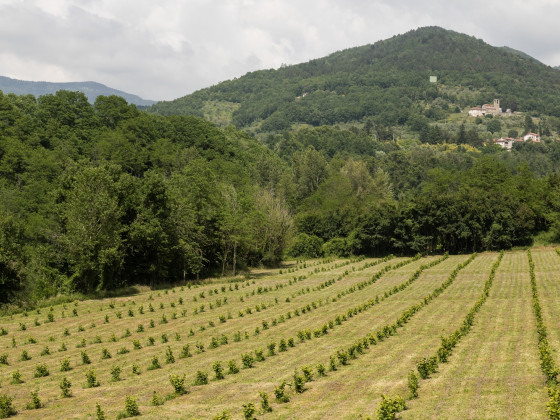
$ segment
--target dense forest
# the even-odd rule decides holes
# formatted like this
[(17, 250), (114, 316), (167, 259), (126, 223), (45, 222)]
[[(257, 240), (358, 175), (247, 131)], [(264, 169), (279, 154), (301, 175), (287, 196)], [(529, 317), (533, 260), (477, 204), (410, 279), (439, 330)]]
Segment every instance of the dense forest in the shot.
[(154, 285), (195, 278), (201, 275), (231, 273), (248, 265), (276, 265), (286, 253), (296, 257), (361, 254), (374, 255), (474, 251), (507, 248), (530, 243), (534, 235), (546, 230), (557, 239), (560, 235), (560, 178), (552, 169), (560, 167), (560, 144), (526, 144), (510, 153), (492, 145), (480, 149), (456, 144), (400, 146), (392, 141), (379, 141), (365, 129), (325, 127), (303, 129), (279, 136), (269, 146), (232, 127), (222, 128), (196, 117), (176, 116), (165, 117), (141, 112), (121, 98), (100, 96), (92, 106), (82, 93), (63, 91), (41, 97), (0, 95), (0, 301), (19, 300), (26, 301), (61, 293), (109, 290), (135, 284)]
[[(206, 117), (220, 123), (232, 123), (239, 128), (251, 127), (257, 132), (274, 132), (281, 131), (302, 123), (314, 126), (346, 123), (370, 118), (373, 123), (388, 126), (402, 125), (411, 126), (422, 116), (434, 122), (443, 118), (449, 110), (481, 105), (499, 97), (503, 107), (536, 115), (560, 117), (560, 72), (526, 55), (512, 49), (493, 47), (476, 38), (437, 27), (425, 27), (369, 45), (349, 49), (301, 64), (274, 69), (251, 72), (242, 77), (224, 82), (172, 101), (157, 103), (150, 108), (151, 112), (166, 115), (180, 114)], [(437, 76), (438, 84), (430, 84), (428, 76)]]
[[(285, 258), (361, 255), (460, 253), (504, 249), (560, 239), (560, 144), (557, 140), (560, 72), (508, 50), (499, 49), (501, 68), (491, 56), (496, 50), (480, 41), (437, 28), (423, 29), (370, 46), (341, 52), (303, 65), (255, 73), (144, 112), (117, 96), (99, 96), (92, 105), (83, 93), (63, 91), (41, 96), (0, 94), (0, 303), (31, 304), (39, 299), (77, 292), (88, 294), (140, 284), (155, 286), (212, 275), (233, 275), (250, 266), (276, 266)], [(510, 117), (469, 118), (458, 107), (496, 95), (527, 111)], [(494, 145), (491, 137), (502, 134), (516, 137), (531, 130), (540, 132), (543, 142), (517, 142), (511, 152)], [(425, 76), (431, 73), (424, 46), (437, 44), (441, 55), (430, 58), (449, 68), (437, 74), (450, 85), (430, 85)], [(495, 90), (485, 90), (489, 79), (483, 78), (473, 91), (476, 70), (496, 76)], [(469, 47), (482, 58), (469, 64), (458, 59), (454, 42), (462, 45), (461, 56), (470, 57)], [(318, 113), (313, 120), (301, 117), (313, 102)], [(511, 67), (517, 67), (524, 83), (513, 83)], [(268, 108), (270, 103), (286, 93), (284, 106)], [(218, 125), (203, 118), (205, 111), (221, 118)], [(532, 104), (528, 86), (543, 96)], [(162, 115), (188, 103), (176, 113), (194, 115)], [(274, 119), (288, 109), (293, 117)], [(278, 120), (281, 124), (269, 130), (265, 127)], [(258, 119), (261, 128), (249, 127)]]

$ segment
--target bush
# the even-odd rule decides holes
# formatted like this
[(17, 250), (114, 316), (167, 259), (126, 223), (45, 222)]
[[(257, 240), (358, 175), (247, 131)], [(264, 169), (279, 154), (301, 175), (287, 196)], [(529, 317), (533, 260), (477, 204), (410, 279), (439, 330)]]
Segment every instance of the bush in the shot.
[(8, 396), (5, 394), (1, 395), (0, 396), (0, 418), (6, 418), (17, 414), (17, 412), (12, 405), (13, 398)]
[(254, 360), (253, 356), (247, 353), (242, 355), (242, 362), (244, 367), (247, 368), (252, 368), (253, 366)]
[(161, 368), (160, 362), (159, 361), (157, 357), (157, 356), (153, 355), (155, 356), (152, 357), (151, 364), (148, 368), (148, 370), (153, 370)]
[(17, 371), (12, 372), (11, 376), (12, 376), (11, 384), (20, 384), (24, 382), (22, 379), (22, 376), (18, 369)]
[(164, 399), (159, 395), (158, 395), (156, 391), (153, 391), (153, 393), (150, 403), (153, 406), (158, 406), (163, 405), (164, 401)]
[(418, 385), (419, 387), (418, 380), (419, 382), (418, 377), (414, 372), (415, 371), (410, 371), (408, 375), (408, 387), (410, 391), (410, 399), (414, 399), (418, 397)]
[(101, 407), (99, 403), (96, 402), (96, 414), (97, 420), (105, 420), (105, 416), (104, 412)]
[(86, 388), (98, 387), (100, 384), (98, 380), (97, 381), (96, 373), (91, 369), (86, 372)]
[(285, 389), (286, 383), (284, 380), (280, 385), (274, 388), (274, 393), (277, 401), (281, 403), (284, 403), (289, 402), (289, 398), (285, 393)]
[(36, 366), (34, 376), (36, 378), (49, 376), (49, 371), (47, 365), (43, 363)]
[(43, 405), (41, 401), (38, 396), (38, 389), (35, 390), (30, 392), (31, 396), (31, 402), (26, 405), (27, 410), (28, 409), (39, 409), (43, 407)]
[(124, 416), (127, 417), (139, 416), (140, 414), (136, 397), (128, 396), (125, 399), (125, 405)]
[(402, 397), (398, 396), (394, 398), (389, 398), (382, 394), (382, 398), (377, 414), (377, 420), (392, 420), (396, 419), (396, 415), (397, 413), (406, 409), (406, 405), (404, 400)]
[(254, 403), (250, 402), (251, 403), (243, 404), (243, 411), (244, 417), (246, 420), (250, 420), (254, 419), (255, 409)]
[(203, 385), (208, 384), (208, 374), (202, 371), (198, 370), (195, 377), (194, 384), (195, 385)]
[(298, 234), (288, 252), (289, 256), (295, 257), (316, 258), (322, 256), (322, 241), (318, 236), (310, 235), (303, 233)]
[(91, 362), (89, 357), (85, 351), (82, 351), (81, 354), (82, 363), (85, 364), (90, 364)]
[(269, 412), (273, 411), (272, 410), (272, 408), (270, 405), (267, 392), (261, 391), (260, 390), (261, 403), (261, 407), (264, 413)]
[(65, 377), (64, 377), (59, 384), (59, 386), (61, 389), (61, 394), (63, 398), (67, 398), (72, 396), (71, 387), (71, 382)]
[(295, 392), (298, 393), (303, 393), (305, 389), (305, 382), (304, 378), (296, 373), (295, 373), (293, 377), (293, 387)]
[(324, 255), (327, 256), (348, 257), (350, 254), (350, 248), (345, 238), (333, 238), (323, 244), (322, 249)]
[(215, 373), (216, 379), (219, 380), (224, 379), (223, 368), (221, 364), (221, 362), (217, 361), (213, 363), (212, 367)]
[(174, 389), (175, 394), (179, 395), (183, 395), (187, 392), (184, 385), (185, 385), (185, 375), (180, 376), (174, 374), (169, 376), (169, 378), (170, 382)]
[(116, 382), (121, 380), (120, 375), (122, 370), (120, 366), (114, 366), (112, 367), (110, 372), (112, 377), (112, 381)]
[(229, 374), (235, 374), (239, 373), (239, 369), (237, 366), (235, 361), (234, 360), (230, 360), (228, 363), (228, 370)]

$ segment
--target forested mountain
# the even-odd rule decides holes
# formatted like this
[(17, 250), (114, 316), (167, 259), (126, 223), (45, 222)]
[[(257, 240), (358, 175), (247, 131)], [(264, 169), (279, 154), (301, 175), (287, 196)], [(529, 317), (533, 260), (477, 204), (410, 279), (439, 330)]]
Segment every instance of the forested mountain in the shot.
[(96, 98), (101, 95), (106, 96), (115, 95), (123, 97), (127, 102), (141, 106), (148, 106), (154, 104), (156, 101), (142, 99), (138, 96), (108, 87), (102, 84), (94, 82), (60, 82), (60, 83), (40, 81), (26, 81), (0, 76), (0, 91), (7, 93), (13, 93), (19, 95), (23, 95), (30, 94), (36, 96), (49, 94), (53, 94), (60, 90), (78, 91), (84, 93), (90, 102), (94, 103)]
[[(274, 70), (255, 71), (237, 79), (226, 81), (170, 102), (160, 102), (149, 108), (151, 112), (166, 115), (176, 114), (206, 116), (220, 123), (233, 123), (239, 128), (253, 126), (259, 130), (267, 132), (282, 130), (291, 127), (295, 122), (318, 126), (370, 119), (373, 123), (388, 126), (412, 124), (418, 115), (425, 115), (435, 121), (444, 117), (445, 112), (490, 102), (495, 98), (500, 98), (502, 107), (534, 114), (560, 117), (560, 73), (528, 56), (511, 49), (491, 46), (479, 39), (437, 27), (425, 27), (373, 44), (337, 52), (326, 57)], [(438, 77), (438, 84), (430, 84), (428, 78), (433, 75)], [(426, 108), (432, 111), (426, 115)]]

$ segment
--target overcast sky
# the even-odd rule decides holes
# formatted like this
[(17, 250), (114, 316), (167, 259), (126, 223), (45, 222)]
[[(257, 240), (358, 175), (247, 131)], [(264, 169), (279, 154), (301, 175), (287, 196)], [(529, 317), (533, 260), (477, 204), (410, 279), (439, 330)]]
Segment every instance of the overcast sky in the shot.
[(258, 69), (277, 68), (282, 64), (294, 64), (321, 57), (338, 50), (371, 43), (424, 26), (436, 25), (474, 36), (496, 46), (506, 45), (527, 53), (551, 66), (560, 65), (560, 0), (475, 0), (465, 1), (443, 0), (113, 0), (0, 0), (0, 75), (26, 80), (61, 82), (92, 80), (148, 99), (169, 100)]

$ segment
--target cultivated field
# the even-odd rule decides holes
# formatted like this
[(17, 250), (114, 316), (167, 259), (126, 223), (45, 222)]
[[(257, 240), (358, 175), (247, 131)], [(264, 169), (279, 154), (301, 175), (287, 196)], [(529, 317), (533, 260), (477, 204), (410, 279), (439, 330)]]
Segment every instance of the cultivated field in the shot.
[[(396, 416), (413, 419), (547, 418), (547, 383), (541, 364), (528, 255), (526, 251), (474, 255), (350, 260), (318, 260), (290, 264), (281, 270), (256, 270), (250, 278), (226, 281), (215, 280), (199, 285), (143, 293), (123, 298), (83, 301), (0, 318), (0, 396), (6, 395), (20, 418), (52, 419), (73, 418), (114, 418), (139, 413), (146, 418), (227, 418), (336, 419), (376, 417), (384, 394), (389, 402), (401, 395), (408, 407)], [(560, 255), (552, 248), (532, 249), (535, 282), (554, 362), (560, 364)], [(411, 398), (410, 371), (418, 379), (417, 398)], [(71, 383), (64, 398), (61, 382)], [(9, 403), (0, 397), (0, 411)], [(271, 411), (262, 403), (264, 394)]]

